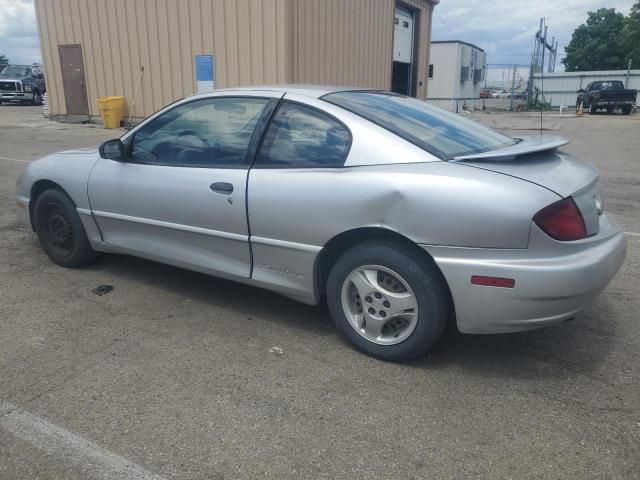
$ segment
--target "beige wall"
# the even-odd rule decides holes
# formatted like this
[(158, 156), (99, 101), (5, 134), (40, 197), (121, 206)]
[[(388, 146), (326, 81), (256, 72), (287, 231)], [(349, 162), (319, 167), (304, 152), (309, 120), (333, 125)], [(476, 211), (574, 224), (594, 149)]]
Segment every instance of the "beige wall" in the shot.
[(195, 92), (194, 55), (214, 53), (216, 61), (216, 87), (269, 83), (286, 83), (291, 76), (290, 42), (291, 38), (289, 0), (35, 0), (51, 114), (66, 114), (58, 52), (58, 45), (81, 44), (83, 51), (89, 109), (91, 115), (99, 115), (95, 98), (110, 95), (123, 95), (128, 106), (132, 102), (140, 68), (145, 67), (141, 86), (133, 114), (137, 117), (144, 117), (170, 102)]
[(295, 46), (293, 57), (293, 82), (298, 83), (312, 83), (346, 85), (380, 88), (390, 88), (392, 52), (394, 0), (326, 0), (322, 2), (315, 0), (298, 0), (293, 3), (293, 42)]
[[(199, 54), (214, 54), (216, 63), (216, 88), (254, 84), (293, 83), (346, 84), (390, 89), (394, 0), (35, 0), (51, 114), (66, 115), (58, 50), (58, 45), (81, 44), (83, 51), (89, 114), (98, 115), (96, 100), (99, 96), (123, 95), (128, 109), (132, 101), (141, 65), (145, 67), (141, 86), (133, 113), (133, 117), (145, 117), (173, 100), (195, 93), (194, 55)], [(419, 98), (426, 98), (427, 75), (432, 9), (431, 0), (404, 0), (405, 4), (421, 9), (419, 24), (420, 45), (418, 59), (419, 80), (423, 82), (416, 93)]]
[[(293, 31), (293, 82), (298, 83), (314, 83), (357, 86), (387, 89), (391, 88), (394, 8), (396, 0), (294, 0), (292, 7), (294, 24)], [(418, 80), (423, 82), (417, 87), (416, 96), (425, 100), (427, 94), (429, 50), (433, 4), (426, 0), (405, 0), (401, 3), (419, 10), (418, 19)]]

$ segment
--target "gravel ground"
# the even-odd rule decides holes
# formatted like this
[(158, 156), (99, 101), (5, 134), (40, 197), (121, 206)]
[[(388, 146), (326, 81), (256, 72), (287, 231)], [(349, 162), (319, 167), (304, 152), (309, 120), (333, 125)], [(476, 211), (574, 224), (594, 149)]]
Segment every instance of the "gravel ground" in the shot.
[[(118, 134), (93, 126), (56, 124), (43, 120), (37, 107), (0, 106), (0, 468), (0, 479), (164, 478), (169, 479), (340, 478), (376, 479), (473, 478), (640, 478), (640, 279), (640, 115), (575, 117), (546, 114), (543, 128), (572, 138), (567, 150), (597, 165), (601, 170), (606, 206), (629, 234), (629, 253), (624, 267), (608, 289), (573, 322), (542, 330), (510, 335), (476, 336), (449, 333), (428, 357), (403, 365), (384, 363), (355, 352), (336, 334), (325, 306), (309, 307), (257, 289), (129, 257), (107, 256), (88, 268), (71, 271), (54, 266), (41, 251), (33, 234), (17, 226), (14, 196), (16, 177), (27, 161), (60, 149), (93, 145)], [(528, 114), (473, 114), (478, 120), (516, 135), (529, 133), (539, 124), (539, 117)], [(98, 297), (90, 291), (100, 284), (114, 285), (113, 292)], [(281, 356), (269, 350), (276, 346), (284, 350)]]

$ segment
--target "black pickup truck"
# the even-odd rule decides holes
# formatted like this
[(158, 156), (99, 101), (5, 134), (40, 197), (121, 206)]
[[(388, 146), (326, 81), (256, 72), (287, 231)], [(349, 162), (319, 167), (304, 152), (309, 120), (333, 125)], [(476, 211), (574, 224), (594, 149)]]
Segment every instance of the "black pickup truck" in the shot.
[(601, 109), (606, 109), (607, 113), (613, 113), (616, 108), (620, 108), (623, 114), (627, 115), (631, 112), (636, 100), (637, 91), (632, 89), (625, 89), (622, 81), (612, 80), (606, 81), (595, 81), (588, 84), (586, 88), (578, 90), (578, 95), (576, 103), (576, 110), (580, 108), (582, 102), (583, 109), (587, 110), (592, 114)]
[(34, 66), (8, 65), (4, 67), (0, 67), (0, 103), (5, 102), (29, 102), (35, 105), (42, 104), (43, 95), (46, 91), (44, 76), (40, 66)]

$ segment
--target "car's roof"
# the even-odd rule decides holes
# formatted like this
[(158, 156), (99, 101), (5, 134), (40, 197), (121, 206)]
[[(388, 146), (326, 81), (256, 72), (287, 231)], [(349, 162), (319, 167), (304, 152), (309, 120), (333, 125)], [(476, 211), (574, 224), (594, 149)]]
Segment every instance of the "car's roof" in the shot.
[(254, 92), (263, 91), (269, 91), (291, 93), (307, 96), (314, 98), (318, 98), (331, 93), (346, 91), (353, 91), (357, 90), (366, 91), (370, 91), (375, 89), (349, 86), (332, 86), (308, 84), (285, 84), (281, 85), (263, 85), (236, 87), (221, 89), (217, 89), (216, 92), (254, 91)]

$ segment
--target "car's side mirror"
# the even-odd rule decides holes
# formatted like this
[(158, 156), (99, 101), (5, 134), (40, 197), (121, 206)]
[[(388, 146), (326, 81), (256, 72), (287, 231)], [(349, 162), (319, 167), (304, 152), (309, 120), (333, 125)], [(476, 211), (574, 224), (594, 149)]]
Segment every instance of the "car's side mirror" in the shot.
[(584, 89), (580, 89), (576, 92), (581, 93), (585, 93), (585, 90)]
[(118, 161), (122, 161), (124, 158), (124, 145), (120, 139), (112, 139), (114, 140), (109, 140), (101, 144), (99, 148), (99, 153), (101, 158), (114, 160)]

